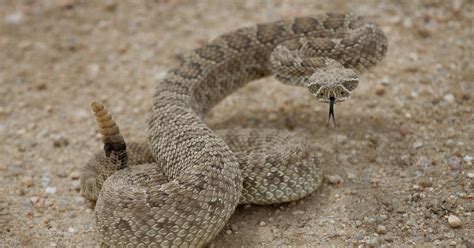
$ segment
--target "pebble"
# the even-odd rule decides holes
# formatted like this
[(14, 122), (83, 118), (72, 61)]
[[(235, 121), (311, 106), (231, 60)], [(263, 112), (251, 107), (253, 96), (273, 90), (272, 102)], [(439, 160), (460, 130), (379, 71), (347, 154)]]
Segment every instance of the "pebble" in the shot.
[(375, 88), (375, 93), (380, 96), (385, 94), (386, 90), (385, 91), (385, 86), (381, 84), (377, 84)]
[(295, 210), (297, 211), (293, 211), (292, 214), (293, 215), (303, 215), (305, 212), (301, 210)]
[(21, 179), (22, 184), (28, 187), (30, 187), (34, 185), (34, 181), (32, 177), (30, 176), (26, 176)]
[(410, 164), (410, 159), (408, 155), (405, 154), (401, 156), (400, 159), (401, 163), (406, 166), (409, 166)]
[(413, 26), (413, 20), (412, 22), (411, 18), (408, 18), (408, 17), (402, 20), (402, 26), (405, 28), (412, 28)]
[(261, 226), (262, 227), (268, 225), (263, 221), (262, 220), (259, 224), (259, 226)]
[(446, 142), (446, 146), (450, 147), (454, 147), (457, 143), (457, 142), (451, 139), (448, 139)]
[(81, 187), (80, 181), (78, 180), (73, 180), (71, 183), (72, 189), (76, 191), (80, 191)]
[(52, 138), (54, 147), (58, 148), (60, 147), (64, 147), (68, 145), (69, 144), (69, 140), (62, 135), (54, 135)]
[(351, 172), (347, 172), (347, 178), (351, 180), (357, 179), (356, 178), (356, 174)]
[(389, 85), (390, 83), (389, 78), (386, 76), (382, 78), (381, 83), (383, 85)]
[(464, 161), (470, 165), (471, 165), (471, 163), (473, 159), (473, 157), (468, 155), (465, 155), (463, 158)]
[(44, 198), (42, 198), (34, 196), (30, 198), (30, 202), (34, 205), (36, 209), (40, 210), (44, 208), (45, 204), (45, 202)]
[(409, 134), (410, 130), (408, 125), (404, 124), (402, 124), (399, 129), (400, 134), (403, 136), (405, 136)]
[(356, 234), (354, 238), (357, 240), (363, 240), (365, 238), (364, 234), (360, 233)]
[(388, 217), (387, 215), (382, 214), (378, 216), (377, 215), (376, 219), (378, 223), (385, 221)]
[(417, 224), (416, 219), (412, 218), (410, 218), (406, 223), (408, 224), (406, 225), (412, 226), (416, 226)]
[(346, 143), (348, 139), (349, 138), (345, 135), (339, 134), (340, 135), (336, 135), (336, 139), (337, 143), (342, 144)]
[(75, 180), (79, 179), (81, 175), (80, 171), (75, 170), (71, 172), (70, 177), (71, 179)]
[(376, 222), (376, 218), (374, 217), (364, 217), (364, 221), (369, 224), (372, 224)]
[(379, 239), (378, 237), (374, 237), (370, 239), (369, 239), (366, 244), (371, 247), (374, 247), (378, 245), (379, 243)]
[(468, 172), (467, 175), (467, 177), (472, 179), (473, 177), (474, 179), (474, 172)]
[(460, 158), (456, 156), (453, 156), (449, 158), (448, 161), (449, 164), (453, 170), (458, 170), (460, 168), (461, 160)]
[(160, 71), (156, 71), (153, 76), (154, 80), (158, 81), (162, 79), (167, 75), (167, 71), (165, 70), (158, 70)]
[(380, 234), (385, 234), (386, 232), (386, 227), (383, 225), (377, 225), (376, 232)]
[(45, 105), (45, 108), (46, 112), (51, 113), (53, 112), (53, 107), (50, 105)]
[(230, 227), (233, 232), (239, 231), (238, 230), (238, 226), (235, 224), (231, 224)]
[(455, 102), (455, 98), (454, 95), (450, 94), (446, 94), (448, 95), (443, 96), (443, 99), (447, 102), (451, 104)]
[(83, 109), (79, 109), (73, 112), (73, 116), (72, 116), (75, 121), (79, 121), (86, 120), (89, 116), (90, 118), (90, 113), (87, 111)]
[(24, 19), (24, 15), (20, 12), (16, 12), (5, 16), (5, 22), (9, 24), (16, 25), (18, 25), (22, 23)]
[(80, 196), (76, 196), (78, 197), (75, 197), (75, 201), (78, 206), (83, 206), (86, 202), (85, 198)]
[(100, 70), (100, 66), (97, 64), (91, 64), (87, 66), (87, 70), (88, 78), (91, 79), (95, 79), (98, 75)]
[(69, 233), (74, 233), (76, 231), (73, 227), (69, 227), (68, 230)]
[(41, 178), (41, 183), (44, 188), (45, 188), (49, 185), (50, 181), (49, 173), (45, 172), (44, 172)]
[(114, 11), (117, 7), (117, 3), (114, 1), (108, 0), (110, 1), (105, 1), (105, 9), (108, 11)]
[(460, 218), (454, 215), (450, 215), (448, 218), (448, 223), (450, 227), (455, 228), (460, 227), (462, 223), (461, 222)]
[(69, 8), (73, 8), (74, 6), (78, 1), (76, 0), (58, 0), (57, 2), (57, 6), (60, 8), (69, 9)]
[(423, 145), (424, 144), (420, 141), (416, 141), (413, 145), (414, 150), (415, 149), (418, 149), (422, 147)]
[(52, 195), (56, 193), (57, 189), (56, 187), (46, 187), (45, 191), (48, 195)]
[(228, 235), (232, 234), (232, 231), (231, 230), (227, 230), (224, 232)]
[(418, 183), (421, 187), (426, 188), (427, 188), (432, 186), (432, 182), (427, 178), (420, 178), (420, 179)]
[(31, 203), (35, 204), (38, 200), (40, 198), (36, 196), (34, 196), (29, 198)]
[(425, 157), (421, 157), (417, 162), (416, 165), (422, 168), (424, 172), (427, 172), (431, 166), (432, 165), (432, 161), (429, 159)]
[(340, 176), (336, 174), (337, 175), (330, 175), (326, 176), (326, 178), (329, 182), (331, 184), (336, 185), (334, 184), (339, 184), (343, 183), (343, 180)]
[(338, 159), (339, 162), (343, 163), (347, 163), (348, 157), (347, 155), (343, 154), (339, 154)]

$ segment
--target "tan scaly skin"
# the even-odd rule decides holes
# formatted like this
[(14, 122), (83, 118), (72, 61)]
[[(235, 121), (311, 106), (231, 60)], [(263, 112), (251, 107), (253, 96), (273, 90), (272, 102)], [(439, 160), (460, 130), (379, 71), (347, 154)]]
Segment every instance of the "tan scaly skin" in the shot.
[(169, 71), (167, 75), (156, 87), (152, 105), (147, 116), (148, 139), (146, 143), (125, 143), (117, 126), (102, 104), (92, 103), (103, 136), (105, 153), (101, 151), (85, 165), (81, 179), (82, 192), (89, 199), (96, 200), (96, 227), (98, 238), (102, 244), (110, 246), (177, 247), (201, 247), (214, 238), (223, 227), (239, 203), (266, 204), (292, 201), (308, 195), (319, 187), (322, 175), (317, 156), (303, 138), (287, 131), (262, 129), (237, 129), (213, 131), (202, 120), (203, 115), (229, 94), (252, 80), (274, 74), (277, 79), (287, 84), (305, 87), (320, 101), (330, 103), (330, 117), (333, 113), (334, 103), (348, 100), (359, 81), (356, 73), (372, 67), (384, 57), (387, 49), (387, 40), (382, 31), (373, 23), (358, 15), (329, 13), (317, 16), (301, 17), (253, 26), (225, 34), (186, 55), (181, 65)]

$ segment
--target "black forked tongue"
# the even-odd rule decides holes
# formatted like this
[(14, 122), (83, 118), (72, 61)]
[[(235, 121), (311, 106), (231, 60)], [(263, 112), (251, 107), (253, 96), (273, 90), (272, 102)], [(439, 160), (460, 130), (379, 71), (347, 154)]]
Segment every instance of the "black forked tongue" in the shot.
[(335, 127), (336, 127), (336, 123), (335, 118), (334, 111), (335, 97), (331, 96), (329, 99), (329, 114), (327, 124), (328, 126), (331, 118), (332, 115), (333, 122)]

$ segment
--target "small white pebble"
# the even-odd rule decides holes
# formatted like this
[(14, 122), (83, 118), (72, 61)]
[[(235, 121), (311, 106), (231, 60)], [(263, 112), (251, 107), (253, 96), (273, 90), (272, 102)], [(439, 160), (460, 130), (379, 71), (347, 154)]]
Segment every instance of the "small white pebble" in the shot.
[(232, 234), (232, 231), (231, 230), (227, 230), (224, 232), (228, 235)]
[(343, 183), (343, 179), (338, 175), (337, 174), (335, 175), (330, 175), (326, 176), (326, 179), (330, 182), (328, 183), (335, 184), (339, 184)]
[(444, 96), (443, 95), (443, 99), (447, 102), (451, 104), (455, 102), (455, 98), (452, 94), (448, 94)]
[(262, 226), (266, 226), (266, 223), (263, 221), (262, 220), (259, 224), (259, 226), (264, 227)]
[(423, 145), (424, 144), (420, 141), (416, 141), (413, 145), (414, 150), (415, 149), (418, 149), (422, 147)]
[(30, 202), (34, 204), (35, 203), (39, 200), (39, 197), (35, 196), (31, 197), (30, 198)]
[(304, 211), (300, 210), (295, 210), (297, 211), (293, 211), (292, 214), (293, 215), (303, 215), (304, 213)]
[(349, 138), (345, 135), (341, 134), (337, 135), (336, 134), (336, 139), (337, 143), (342, 144), (346, 143), (346, 142), (348, 139)]
[(390, 82), (388, 77), (386, 76), (387, 77), (383, 77), (381, 81), (381, 84), (385, 85), (389, 85)]
[(472, 179), (473, 177), (474, 179), (474, 172), (468, 172), (467, 175), (467, 177)]
[(73, 189), (77, 191), (80, 191), (81, 185), (79, 180), (73, 180), (71, 183), (72, 190)]
[(100, 69), (100, 65), (96, 64), (91, 64), (87, 66), (87, 71), (89, 79), (94, 79), (98, 76)]
[(68, 230), (69, 233), (74, 233), (75, 231), (76, 230), (72, 227), (69, 227)]
[(448, 218), (448, 223), (450, 227), (455, 228), (460, 227), (462, 223), (461, 224), (461, 219), (458, 217), (454, 215), (450, 215)]
[(17, 25), (22, 23), (23, 21), (24, 16), (23, 15), (21, 12), (16, 12), (9, 15), (5, 16), (5, 22), (9, 23), (7, 24)]
[(465, 155), (463, 158), (464, 161), (470, 165), (472, 160), (473, 160), (473, 157), (468, 155)]
[(457, 143), (457, 142), (451, 139), (449, 139), (446, 141), (446, 145), (449, 147), (454, 147)]
[(356, 174), (351, 172), (347, 172), (347, 178), (351, 180), (357, 179), (356, 178)]
[(386, 227), (383, 225), (378, 225), (376, 229), (376, 232), (380, 234), (385, 234), (386, 232)]
[(45, 190), (46, 193), (50, 195), (51, 195), (55, 194), (57, 190), (56, 187), (47, 187)]
[(72, 172), (71, 171), (70, 178), (74, 180), (76, 179), (79, 179), (81, 175), (82, 174), (78, 171), (76, 170)]

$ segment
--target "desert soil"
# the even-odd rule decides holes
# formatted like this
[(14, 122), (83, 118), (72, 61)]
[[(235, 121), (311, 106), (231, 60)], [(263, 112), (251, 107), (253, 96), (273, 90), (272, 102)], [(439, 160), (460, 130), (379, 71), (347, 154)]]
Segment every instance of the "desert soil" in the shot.
[(361, 81), (351, 100), (336, 106), (337, 128), (326, 126), (327, 106), (320, 103), (303, 88), (285, 86), (270, 77), (249, 84), (224, 100), (205, 119), (215, 129), (229, 127), (266, 127), (292, 130), (306, 137), (320, 156), (326, 179), (318, 191), (299, 201), (271, 206), (240, 206), (210, 247), (337, 247), (360, 246), (409, 247), (474, 247), (474, 168), (473, 163), (474, 109), (474, 24), (474, 1), (344, 1), (340, 0), (304, 1), (163, 1), (20, 0), (0, 0), (0, 246), (5, 247), (87, 247), (96, 246), (93, 206), (79, 194), (79, 170), (101, 146), (95, 121), (89, 107), (92, 100), (99, 100), (108, 105), (128, 140), (145, 140), (145, 117), (155, 86), (168, 70), (179, 63), (180, 56), (225, 32), (262, 22), (332, 11), (350, 11), (367, 15), (381, 26), (389, 39), (389, 52), (381, 64), (361, 77)]

